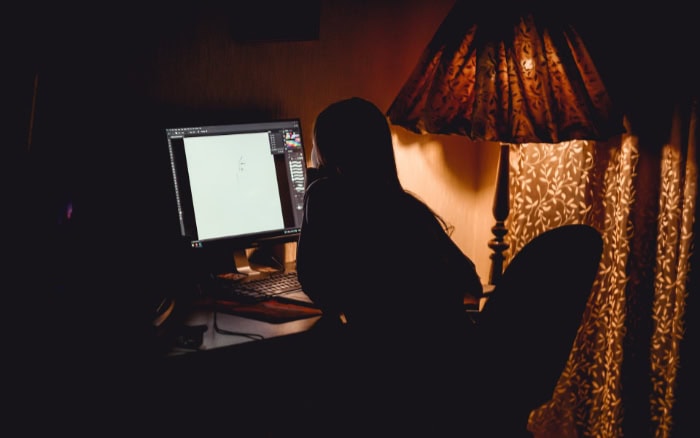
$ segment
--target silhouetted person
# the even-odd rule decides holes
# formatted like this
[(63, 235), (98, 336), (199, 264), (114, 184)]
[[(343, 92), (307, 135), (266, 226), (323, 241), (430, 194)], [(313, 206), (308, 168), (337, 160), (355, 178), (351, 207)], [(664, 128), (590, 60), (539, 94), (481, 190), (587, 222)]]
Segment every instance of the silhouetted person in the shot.
[(482, 285), (473, 263), (451, 239), (445, 222), (423, 202), (403, 188), (398, 177), (390, 129), (386, 117), (372, 102), (359, 98), (350, 98), (332, 104), (319, 113), (314, 123), (312, 159), (314, 179), (307, 188), (303, 223), (297, 251), (297, 272), (305, 292), (323, 309), (323, 323), (342, 325), (343, 347), (337, 348), (333, 371), (338, 373), (329, 384), (333, 402), (341, 399), (337, 407), (346, 423), (360, 428), (369, 417), (389, 433), (400, 429), (417, 432), (413, 424), (435, 431), (448, 428), (449, 422), (464, 424), (468, 422), (462, 401), (468, 397), (462, 385), (471, 379), (463, 365), (469, 362), (469, 322), (463, 304), (465, 294), (482, 296)]

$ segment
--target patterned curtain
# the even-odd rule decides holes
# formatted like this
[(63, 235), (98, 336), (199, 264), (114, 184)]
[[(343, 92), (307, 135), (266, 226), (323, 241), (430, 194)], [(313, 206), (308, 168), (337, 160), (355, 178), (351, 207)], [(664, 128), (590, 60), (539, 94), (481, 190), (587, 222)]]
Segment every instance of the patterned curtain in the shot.
[[(661, 145), (645, 144), (646, 139), (629, 133), (607, 142), (573, 141), (556, 144), (529, 144), (511, 147), (511, 215), (509, 219), (511, 256), (536, 235), (548, 229), (569, 223), (585, 223), (595, 226), (604, 235), (604, 250), (599, 272), (568, 361), (550, 401), (531, 413), (528, 429), (538, 438), (649, 436), (668, 437), (673, 429), (672, 415), (679, 368), (688, 352), (680, 348), (683, 339), (697, 189), (696, 137), (697, 131), (697, 102), (676, 112), (666, 141)], [(635, 132), (634, 126), (628, 126), (628, 132)]]

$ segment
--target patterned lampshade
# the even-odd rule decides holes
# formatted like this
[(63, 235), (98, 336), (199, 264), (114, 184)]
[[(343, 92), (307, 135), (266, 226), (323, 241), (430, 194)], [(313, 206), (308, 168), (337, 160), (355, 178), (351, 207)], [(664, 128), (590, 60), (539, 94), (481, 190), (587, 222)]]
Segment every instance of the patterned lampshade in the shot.
[(457, 1), (424, 51), (416, 67), (387, 112), (390, 122), (414, 132), (423, 133), (464, 135), (472, 139), (516, 144), (523, 143), (557, 143), (570, 140), (603, 140), (624, 132), (622, 114), (615, 109), (598, 72), (579, 34), (556, 14), (541, 14), (504, 7), (502, 11), (486, 13), (475, 11), (471, 2)]

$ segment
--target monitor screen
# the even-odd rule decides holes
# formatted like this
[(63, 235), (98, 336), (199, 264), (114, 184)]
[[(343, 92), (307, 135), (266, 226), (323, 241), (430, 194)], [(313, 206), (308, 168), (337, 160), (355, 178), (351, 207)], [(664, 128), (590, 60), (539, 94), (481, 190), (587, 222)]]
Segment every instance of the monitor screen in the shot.
[(272, 245), (297, 240), (303, 216), (303, 201), (306, 184), (306, 163), (299, 119), (248, 123), (237, 123), (200, 126), (166, 128), (166, 133), (176, 199), (180, 233), (194, 250), (205, 252), (208, 248), (214, 252), (228, 251), (235, 256), (234, 270), (248, 269), (246, 260), (241, 260), (247, 249), (267, 244)]

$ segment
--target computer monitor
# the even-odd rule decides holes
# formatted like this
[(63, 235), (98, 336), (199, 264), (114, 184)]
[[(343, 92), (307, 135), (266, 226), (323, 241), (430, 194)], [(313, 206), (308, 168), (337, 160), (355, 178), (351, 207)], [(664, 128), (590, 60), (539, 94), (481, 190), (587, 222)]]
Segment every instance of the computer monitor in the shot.
[(180, 233), (195, 253), (205, 253), (209, 271), (231, 271), (249, 275), (259, 273), (252, 269), (247, 256), (249, 249), (276, 245), (297, 240), (301, 227), (307, 172), (300, 120), (296, 119), (165, 128), (172, 172)]

